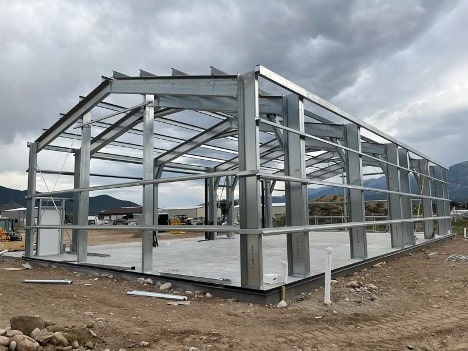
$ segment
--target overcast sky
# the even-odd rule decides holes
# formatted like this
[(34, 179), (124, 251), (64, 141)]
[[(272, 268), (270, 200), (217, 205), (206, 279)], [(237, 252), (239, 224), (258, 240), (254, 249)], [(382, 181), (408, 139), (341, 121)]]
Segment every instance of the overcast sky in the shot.
[(78, 96), (87, 94), (101, 82), (101, 76), (112, 76), (112, 69), (133, 76), (141, 69), (167, 76), (173, 67), (192, 74), (209, 74), (210, 64), (230, 73), (244, 73), (261, 64), (328, 100), (354, 116), (362, 119), (447, 166), (467, 160), (468, 115), (468, 1), (414, 1), (410, 0), (366, 1), (271, 1), (176, 1), (93, 1), (39, 1), (0, 0), (0, 185), (23, 190), (27, 187), (28, 150), (25, 143), (34, 140), (63, 113), (68, 111), (78, 100)]

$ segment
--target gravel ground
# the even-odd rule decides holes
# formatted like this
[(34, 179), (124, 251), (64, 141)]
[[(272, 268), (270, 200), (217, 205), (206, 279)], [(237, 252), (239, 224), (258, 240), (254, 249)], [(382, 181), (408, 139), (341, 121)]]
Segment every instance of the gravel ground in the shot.
[[(288, 301), (288, 307), (255, 305), (212, 297), (203, 293), (177, 291), (177, 287), (164, 292), (187, 294), (189, 305), (169, 305), (167, 300), (126, 295), (131, 290), (160, 291), (158, 282), (119, 280), (110, 275), (88, 275), (54, 267), (45, 267), (33, 262), (30, 269), (22, 269), (23, 260), (0, 257), (0, 329), (9, 326), (10, 318), (20, 315), (37, 315), (62, 327), (92, 329), (89, 338), (98, 350), (304, 350), (468, 350), (468, 336), (466, 330), (468, 315), (468, 261), (453, 261), (446, 259), (455, 254), (468, 256), (468, 242), (459, 236), (454, 238), (348, 276), (337, 278), (332, 287), (332, 305), (323, 305), (323, 289), (316, 289)], [(74, 282), (70, 285), (23, 284), (23, 279), (69, 279)], [(94, 237), (94, 243), (101, 242)]]

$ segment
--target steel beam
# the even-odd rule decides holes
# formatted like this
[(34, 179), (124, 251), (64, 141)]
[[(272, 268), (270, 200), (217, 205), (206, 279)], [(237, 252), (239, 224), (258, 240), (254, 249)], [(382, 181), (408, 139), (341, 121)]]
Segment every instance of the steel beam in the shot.
[(221, 77), (201, 76), (179, 76), (177, 77), (140, 77), (118, 78), (113, 80), (111, 86), (111, 92), (118, 94), (142, 94), (188, 96), (218, 96), (237, 97), (237, 76), (225, 76)]
[(184, 96), (162, 95), (158, 97), (158, 106), (162, 107), (189, 110), (218, 112), (233, 113), (237, 113), (237, 100), (235, 97), (225, 96), (218, 97), (196, 96)]
[(213, 138), (222, 133), (228, 130), (232, 129), (233, 125), (232, 120), (227, 119), (207, 129), (202, 133), (197, 135), (163, 154), (156, 157), (154, 161), (160, 165), (163, 165), (200, 146), (204, 144)]
[[(238, 144), (239, 164), (239, 171), (258, 171), (260, 166), (259, 141), (259, 133), (256, 121), (259, 115), (258, 98), (258, 83), (256, 74), (253, 71), (239, 76), (239, 94), (238, 92), (239, 106), (238, 110), (239, 116), (239, 126), (238, 130), (239, 140)], [(260, 289), (263, 282), (263, 245), (262, 234), (240, 234), (240, 248), (241, 282), (241, 287)], [(240, 229), (259, 229), (261, 225), (260, 202), (260, 190), (259, 181), (256, 175), (250, 176), (239, 176), (239, 195)]]
[[(281, 148), (282, 149), (284, 150), (284, 137), (283, 132), (281, 129), (273, 127), (273, 131), (276, 137), (277, 141)], [(279, 124), (279, 121), (277, 116), (273, 114), (267, 114), (266, 117), (268, 120), (277, 124)]]
[[(386, 173), (387, 189), (390, 191), (400, 192), (400, 181), (398, 165), (398, 147), (394, 144), (386, 144), (386, 161), (392, 164), (385, 164), (382, 170)], [(388, 195), (388, 214), (389, 220), (398, 220), (402, 219), (401, 195), (390, 193)], [(391, 237), (391, 244), (392, 248), (403, 248), (405, 245), (402, 229), (402, 223), (395, 223), (390, 225)]]
[[(148, 103), (145, 107), (143, 119), (143, 180), (150, 180), (154, 179), (154, 164), (153, 160), (154, 138), (154, 95), (147, 94), (145, 97), (145, 102)], [(143, 185), (143, 206), (142, 213), (144, 225), (154, 225), (153, 219), (154, 213), (154, 184)], [(142, 271), (149, 273), (152, 271), (153, 241), (152, 231), (146, 229), (142, 234)]]
[[(226, 195), (226, 225), (231, 227), (234, 223), (234, 216), (235, 198), (234, 194), (235, 184), (235, 180), (233, 176), (227, 176), (225, 177)], [(233, 238), (234, 236), (234, 232), (228, 232), (228, 234), (227, 234), (229, 238)]]
[(307, 173), (307, 177), (310, 178), (319, 180), (323, 180), (337, 175), (342, 173), (344, 166), (344, 165), (339, 163), (335, 164), (335, 163), (329, 166), (310, 172)]
[[(80, 158), (81, 152), (79, 148), (74, 151), (74, 173), (73, 171), (74, 179), (74, 189), (80, 189), (80, 174), (81, 156)], [(76, 191), (73, 195), (73, 224), (78, 225), (79, 211), (80, 193)], [(70, 253), (77, 253), (77, 249), (79, 233), (77, 229), (72, 229), (72, 236), (70, 248)]]
[(31, 258), (34, 253), (34, 230), (29, 227), (35, 224), (35, 205), (36, 201), (34, 197), (36, 194), (36, 186), (37, 164), (37, 143), (28, 143), (29, 149), (29, 156), (28, 179), (28, 192), (27, 190), (28, 197), (26, 201), (26, 206), (27, 210), (26, 217), (26, 225), (30, 229), (26, 229), (25, 234), (25, 257)]
[[(262, 163), (277, 159), (278, 158), (283, 156), (284, 152), (278, 145), (271, 145), (271, 142), (269, 142), (259, 146), (260, 155), (260, 159)], [(215, 169), (218, 171), (222, 171), (237, 168), (238, 164), (239, 157), (236, 156), (232, 158), (221, 164), (216, 166)]]
[[(450, 204), (449, 191), (448, 186), (449, 188), (448, 177), (448, 169), (444, 168), (442, 168), (442, 172), (443, 188), (444, 197), (446, 200), (444, 204), (445, 211), (444, 209), (445, 216), (450, 216)], [(446, 221), (446, 225), (447, 233), (448, 235), (451, 230), (451, 218), (447, 218)]]
[[(409, 172), (408, 170), (409, 166), (408, 151), (403, 148), (398, 148), (399, 165), (401, 168), (399, 169), (400, 185), (400, 191), (406, 194), (401, 196), (401, 204), (402, 220), (408, 220), (413, 217), (412, 212), (411, 193), (410, 189)], [(415, 244), (414, 227), (414, 223), (410, 222), (403, 222), (402, 225), (403, 240), (405, 246)]]
[(269, 228), (273, 227), (272, 201), (272, 181), (267, 179), (262, 181), (262, 194), (263, 198), (262, 202), (263, 202), (262, 214), (263, 220), (262, 218), (263, 227), (265, 228)]
[(307, 160), (306, 163), (306, 167), (311, 167), (317, 164), (332, 161), (334, 164), (334, 160), (337, 159), (337, 152), (328, 151), (318, 155), (314, 156)]
[[(360, 134), (359, 127), (355, 124), (346, 124), (346, 146), (351, 149), (357, 152), (346, 151), (346, 164), (347, 184), (353, 186), (362, 186), (362, 166), (361, 145)], [(348, 188), (347, 193), (349, 222), (365, 222), (364, 198), (362, 189), (358, 189)], [(367, 240), (365, 226), (349, 227), (351, 258), (356, 258), (363, 259), (367, 258)]]
[[(216, 198), (217, 188), (216, 184), (217, 182), (215, 178), (209, 177), (206, 182), (206, 201), (207, 201), (205, 213), (206, 223), (204, 224), (213, 225), (217, 225), (217, 203)], [(213, 240), (217, 239), (217, 232), (210, 231), (205, 233), (205, 240)]]
[[(410, 151), (426, 159), (430, 159), (428, 157), (413, 148), (410, 147), (392, 137), (360, 119), (355, 118), (341, 109), (327, 101), (301, 87), (278, 74), (259, 64), (256, 68), (256, 72), (262, 77), (286, 89), (303, 97), (313, 103), (356, 125), (357, 126), (362, 127), (375, 134), (395, 144), (405, 148)], [(326, 119), (321, 121), (323, 122), (327, 120)]]
[[(417, 174), (415, 177), (418, 183), (421, 195), (428, 196), (423, 198), (422, 197), (423, 217), (428, 218), (433, 218), (432, 201), (429, 197), (431, 196), (431, 186), (429, 168), (429, 161), (426, 159), (417, 159), (415, 160), (411, 160), (416, 170), (421, 174)], [(435, 233), (434, 228), (434, 222), (430, 220), (424, 222), (424, 235), (425, 239), (429, 239), (434, 237)]]
[[(307, 184), (289, 181), (285, 183), (286, 217), (286, 224), (289, 226), (304, 226), (308, 225), (308, 207)], [(309, 233), (305, 231), (301, 233), (287, 233), (288, 274), (290, 275), (306, 277), (310, 272)], [(305, 153), (305, 142), (303, 137), (299, 134), (285, 131), (285, 175), (295, 177), (306, 178)], [(287, 127), (298, 131), (304, 133), (304, 111), (302, 99), (295, 95), (287, 95), (286, 100), (285, 123)]]
[[(118, 121), (113, 124), (107, 129), (102, 132), (94, 138), (91, 144), (91, 153), (92, 155), (106, 146), (133, 128), (137, 125), (142, 122), (143, 114), (139, 108), (131, 111), (123, 117)], [(180, 110), (166, 109), (157, 112), (155, 116), (162, 116), (174, 113)]]
[(344, 130), (344, 125), (330, 124), (318, 123), (314, 123), (307, 122), (305, 125), (305, 131), (307, 134), (319, 137), (333, 138), (337, 138), (342, 139), (344, 138), (345, 128)]
[[(91, 125), (86, 125), (81, 128), (82, 139), (81, 137), (81, 147), (79, 151), (79, 188), (88, 188), (90, 184), (90, 154), (91, 132)], [(77, 221), (78, 225), (88, 225), (89, 205), (89, 191), (81, 190), (78, 194), (78, 214), (77, 212), (78, 219)], [(88, 242), (88, 229), (79, 229), (77, 232), (76, 246), (77, 260), (78, 263), (83, 263), (87, 262)], [(86, 123), (91, 121), (91, 113), (86, 113), (82, 119), (82, 123)]]
[[(437, 178), (439, 180), (434, 180), (434, 184), (435, 196), (440, 199), (436, 199), (436, 213), (438, 217), (443, 217), (448, 215), (446, 212), (446, 207), (445, 205), (447, 201), (442, 199), (446, 199), (446, 195), (444, 189), (443, 168), (437, 165), (430, 167), (432, 171), (434, 178)], [(438, 235), (447, 235), (450, 228), (447, 225), (446, 219), (437, 219), (438, 229)]]
[(68, 112), (62, 117), (36, 140), (38, 152), (43, 149), (59, 136), (63, 132), (73, 125), (77, 121), (111, 93), (111, 80), (105, 80), (89, 94), (80, 101)]
[[(152, 223), (156, 225), (159, 225), (159, 185), (154, 183), (153, 188), (153, 214)], [(162, 174), (162, 170), (158, 165), (154, 164), (153, 165), (153, 179), (157, 179), (161, 178)], [(152, 246), (155, 247), (159, 245), (158, 240), (158, 231), (157, 229), (153, 229)]]

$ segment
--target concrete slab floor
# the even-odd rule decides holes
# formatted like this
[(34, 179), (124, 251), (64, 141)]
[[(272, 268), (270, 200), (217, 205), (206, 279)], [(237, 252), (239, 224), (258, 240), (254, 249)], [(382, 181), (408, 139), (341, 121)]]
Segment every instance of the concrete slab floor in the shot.
[[(153, 274), (166, 273), (222, 280), (224, 285), (227, 278), (233, 286), (240, 286), (240, 270), (239, 235), (231, 239), (220, 236), (217, 240), (205, 241), (204, 237), (168, 240), (159, 240), (159, 247), (153, 248)], [(332, 248), (332, 269), (339, 268), (362, 260), (350, 259), (349, 236), (347, 231), (330, 231), (328, 232), (310, 232), (309, 238), (310, 256), (310, 275), (324, 273), (327, 252), (327, 248)], [(141, 242), (99, 245), (88, 247), (88, 263), (93, 264), (122, 266), (126, 267), (135, 266), (135, 271), (141, 271)], [(286, 235), (277, 235), (263, 237), (263, 256), (264, 278), (263, 290), (284, 284), (284, 264), (287, 260), (286, 249)], [(399, 250), (391, 248), (390, 234), (367, 232), (368, 256), (370, 258)], [(35, 257), (55, 261), (76, 261), (76, 255), (66, 254)], [(418, 244), (426, 241), (422, 233), (416, 235)], [(287, 282), (293, 282), (302, 278), (289, 276)], [(10, 252), (10, 256), (22, 256), (22, 252)]]

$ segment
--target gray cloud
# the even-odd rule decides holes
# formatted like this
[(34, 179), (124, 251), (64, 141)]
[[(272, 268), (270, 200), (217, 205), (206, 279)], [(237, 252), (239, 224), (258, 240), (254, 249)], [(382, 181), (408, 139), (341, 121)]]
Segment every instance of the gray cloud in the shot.
[[(468, 29), (462, 16), (468, 5), (454, 1), (332, 1), (187, 1), (14, 1), (0, 0), (0, 116), (2, 124), (0, 131), (0, 145), (14, 145), (18, 140), (33, 139), (78, 101), (78, 96), (86, 94), (99, 83), (101, 75), (110, 75), (113, 69), (129, 74), (137, 74), (139, 68), (159, 74), (170, 74), (171, 66), (190, 73), (208, 73), (209, 64), (230, 72), (246, 72), (258, 64), (263, 64), (320, 96), (332, 100), (358, 117), (366, 118), (376, 126), (403, 138), (410, 145), (416, 144), (432, 153), (436, 148), (424, 146), (431, 135), (431, 127), (425, 133), (426, 137), (411, 133), (415, 128), (398, 129), (395, 121), (403, 121), (402, 113), (411, 113), (405, 118), (412, 127), (431, 111), (409, 112), (414, 104), (451, 87), (457, 69), (464, 70), (467, 47), (462, 36)], [(434, 122), (426, 124), (440, 130), (441, 121), (460, 118), (468, 109), (466, 103), (451, 109), (449, 94), (445, 113), (443, 108), (431, 117)], [(450, 157), (450, 163), (464, 160), (462, 155)], [(456, 135), (458, 130), (445, 128), (444, 133)], [(1, 165), (0, 174), (11, 169)], [(23, 160), (22, 170), (27, 167), (27, 160)], [(429, 108), (432, 104), (425, 102), (421, 106)]]

